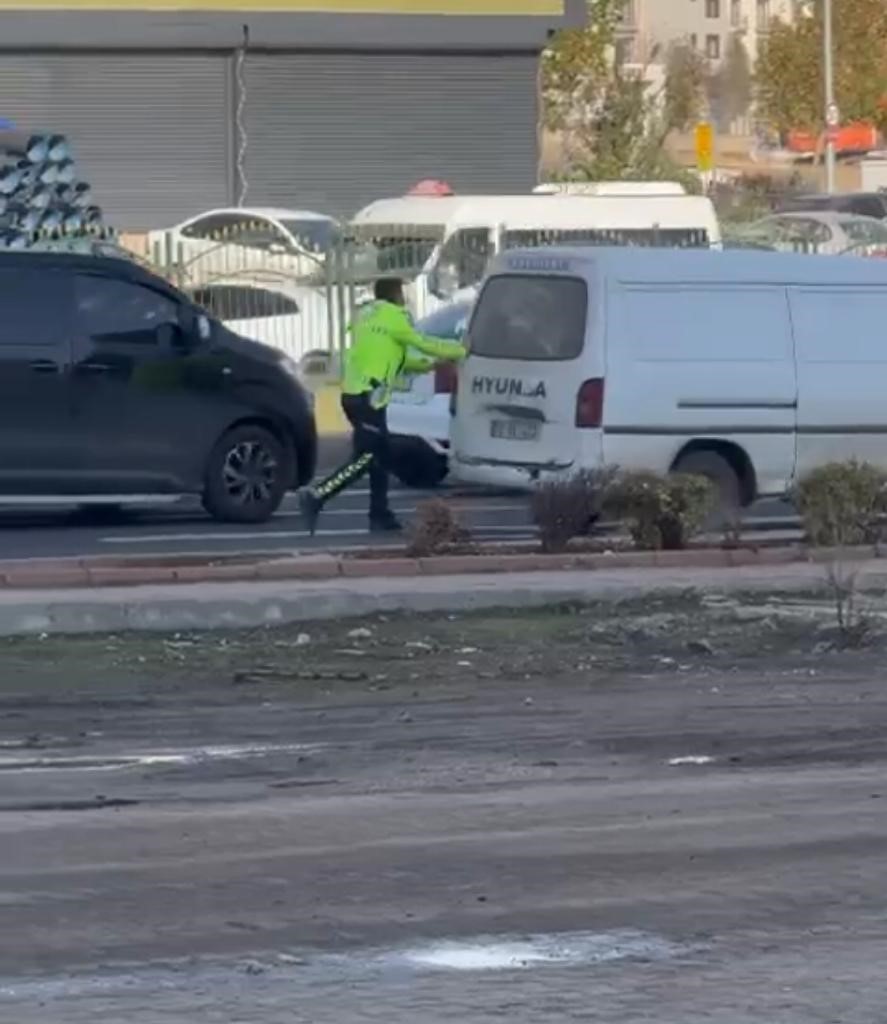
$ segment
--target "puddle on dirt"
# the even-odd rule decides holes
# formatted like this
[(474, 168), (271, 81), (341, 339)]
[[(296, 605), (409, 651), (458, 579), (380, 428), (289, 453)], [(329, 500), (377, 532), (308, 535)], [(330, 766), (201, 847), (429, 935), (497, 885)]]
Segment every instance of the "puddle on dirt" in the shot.
[(504, 941), (500, 938), (488, 937), (472, 942), (448, 942), (419, 947), (397, 954), (402, 961), (420, 968), (463, 971), (483, 971), (525, 969), (548, 965), (584, 965), (630, 959), (643, 960), (663, 959), (677, 955), (684, 949), (665, 939), (639, 932), (625, 930), (608, 933), (581, 933), (564, 936), (538, 936), (516, 941)]
[(255, 759), (285, 754), (302, 754), (315, 752), (323, 747), (318, 744), (265, 744), (261, 745), (239, 745), (189, 748), (172, 751), (144, 752), (139, 754), (43, 757), (0, 757), (0, 771), (9, 772), (88, 771), (107, 771), (141, 767), (185, 766), (217, 760), (236, 760)]
[(46, 1004), (56, 1001), (116, 998), (120, 1004), (149, 995), (154, 999), (169, 995), (211, 991), (222, 1001), (250, 986), (260, 985), (264, 996), (288, 998), (295, 983), (303, 990), (319, 990), (357, 984), (384, 987), (389, 983), (402, 984), (418, 974), (476, 971), (525, 971), (557, 967), (603, 966), (617, 961), (642, 963), (675, 958), (696, 951), (700, 948), (632, 929), (601, 933), (571, 933), (522, 936), (478, 936), (471, 940), (430, 942), (426, 944), (336, 953), (313, 954), (304, 950), (270, 951), (228, 961), (191, 959), (187, 961), (139, 966), (121, 965), (88, 973), (0, 980), (0, 1004), (29, 1004), (36, 999)]

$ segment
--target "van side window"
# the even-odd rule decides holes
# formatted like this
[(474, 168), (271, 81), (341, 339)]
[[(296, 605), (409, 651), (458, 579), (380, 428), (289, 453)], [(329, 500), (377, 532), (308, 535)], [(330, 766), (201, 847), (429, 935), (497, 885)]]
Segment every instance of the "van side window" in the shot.
[(116, 341), (125, 341), (137, 344), (153, 344), (157, 342), (156, 330), (163, 324), (178, 324), (178, 306), (172, 299), (155, 290), (133, 282), (96, 275), (78, 275), (75, 282), (75, 312), (77, 325), (84, 334), (98, 341), (111, 336)]
[(10, 267), (0, 270), (0, 346), (48, 346), (59, 345), (66, 341), (68, 334), (67, 326), (70, 310), (71, 280), (68, 274), (53, 270)]
[(533, 360), (565, 360), (577, 358), (582, 351), (585, 337), (588, 296), (585, 280), (577, 278), (522, 274), (507, 274), (493, 277), (484, 286), (470, 328), (470, 348), (472, 353), (486, 357)]

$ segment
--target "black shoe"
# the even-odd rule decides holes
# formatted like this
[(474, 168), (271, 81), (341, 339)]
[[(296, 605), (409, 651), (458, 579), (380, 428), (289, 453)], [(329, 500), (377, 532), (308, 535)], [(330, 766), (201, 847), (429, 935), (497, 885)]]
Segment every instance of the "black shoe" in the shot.
[(302, 517), (306, 528), (311, 536), (314, 536), (319, 515), (321, 508), (321, 501), (309, 488), (300, 492), (299, 497), (299, 504)]
[(393, 512), (389, 511), (378, 515), (371, 515), (369, 525), (370, 532), (398, 532), (403, 529), (402, 525)]

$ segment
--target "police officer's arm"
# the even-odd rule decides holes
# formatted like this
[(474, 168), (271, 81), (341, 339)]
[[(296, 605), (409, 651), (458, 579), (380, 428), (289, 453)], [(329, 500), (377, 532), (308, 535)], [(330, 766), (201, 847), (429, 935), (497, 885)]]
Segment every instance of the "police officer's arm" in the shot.
[[(407, 352), (412, 348), (435, 361), (441, 360), (460, 361), (467, 355), (467, 350), (461, 343), (424, 335), (414, 329), (405, 310), (401, 310), (391, 326), (391, 336), (402, 345)], [(404, 367), (411, 357), (407, 355)], [(424, 372), (420, 370), (411, 370), (407, 372)]]

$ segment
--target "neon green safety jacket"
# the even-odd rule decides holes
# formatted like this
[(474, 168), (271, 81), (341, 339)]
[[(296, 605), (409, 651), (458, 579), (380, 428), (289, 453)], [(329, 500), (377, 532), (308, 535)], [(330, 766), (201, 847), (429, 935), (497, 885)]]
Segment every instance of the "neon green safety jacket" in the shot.
[[(349, 328), (352, 338), (352, 344), (345, 354), (342, 393), (348, 395), (369, 393), (373, 408), (384, 408), (389, 403), (392, 391), (397, 390), (402, 375), (428, 372), (438, 360), (461, 361), (466, 355), (466, 348), (460, 343), (423, 335), (415, 330), (405, 309), (399, 305), (385, 301), (375, 301), (362, 310)], [(409, 350), (415, 350), (425, 355), (417, 355)]]

